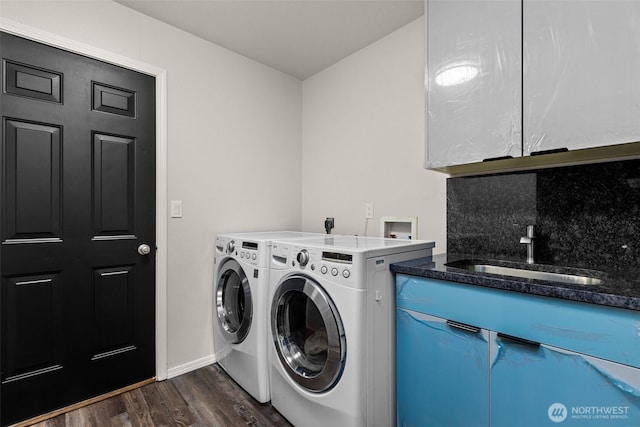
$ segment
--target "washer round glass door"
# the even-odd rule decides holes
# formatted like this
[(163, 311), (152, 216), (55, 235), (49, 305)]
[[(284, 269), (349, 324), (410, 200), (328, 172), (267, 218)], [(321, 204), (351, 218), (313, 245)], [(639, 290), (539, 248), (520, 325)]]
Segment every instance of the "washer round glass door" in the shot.
[(301, 275), (294, 275), (287, 278), (278, 285), (272, 302), (271, 323), (274, 342), (279, 360), (288, 374), (295, 382), (308, 391), (319, 393), (330, 389), (337, 384), (344, 369), (346, 358), (346, 339), (343, 325), (338, 312), (330, 297), (319, 284), (312, 279)]
[(246, 337), (251, 327), (252, 315), (252, 297), (249, 282), (242, 268), (237, 261), (230, 259), (221, 265), (218, 273), (216, 291), (216, 309), (218, 321), (222, 334), (228, 342), (236, 344), (242, 342)]

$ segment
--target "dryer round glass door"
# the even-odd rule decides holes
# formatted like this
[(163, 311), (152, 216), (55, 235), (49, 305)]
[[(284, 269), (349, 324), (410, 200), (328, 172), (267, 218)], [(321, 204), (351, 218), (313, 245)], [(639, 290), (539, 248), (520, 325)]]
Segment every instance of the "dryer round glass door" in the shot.
[(242, 268), (237, 261), (230, 259), (220, 266), (217, 278), (216, 295), (215, 293), (217, 318), (222, 334), (229, 343), (240, 343), (245, 339), (251, 327), (252, 315), (252, 297), (249, 282)]
[(273, 299), (271, 313), (271, 324), (274, 342), (280, 362), (290, 377), (305, 390), (318, 393), (329, 390), (338, 382), (343, 371), (346, 358), (346, 342), (344, 328), (338, 312), (332, 300), (322, 287), (312, 279), (301, 275), (295, 275), (287, 278), (278, 285)]

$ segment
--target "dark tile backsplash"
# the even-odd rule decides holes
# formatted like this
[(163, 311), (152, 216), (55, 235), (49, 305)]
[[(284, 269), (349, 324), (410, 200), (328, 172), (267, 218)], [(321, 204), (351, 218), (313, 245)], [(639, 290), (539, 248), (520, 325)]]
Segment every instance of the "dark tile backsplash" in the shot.
[(447, 253), (452, 254), (464, 254), (478, 257), (524, 261), (526, 257), (526, 246), (519, 243), (520, 237), (526, 235), (526, 225), (535, 224), (535, 257), (537, 263), (560, 265), (603, 270), (640, 269), (640, 160), (630, 160), (484, 176), (449, 178), (447, 182)]

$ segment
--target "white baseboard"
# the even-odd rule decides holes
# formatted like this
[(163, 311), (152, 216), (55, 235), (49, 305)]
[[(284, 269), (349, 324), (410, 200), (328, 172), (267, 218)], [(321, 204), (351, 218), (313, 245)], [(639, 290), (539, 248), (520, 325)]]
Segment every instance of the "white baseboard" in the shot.
[(195, 360), (179, 366), (169, 368), (167, 372), (167, 377), (168, 379), (187, 373), (206, 366), (210, 365), (216, 361), (214, 354)]

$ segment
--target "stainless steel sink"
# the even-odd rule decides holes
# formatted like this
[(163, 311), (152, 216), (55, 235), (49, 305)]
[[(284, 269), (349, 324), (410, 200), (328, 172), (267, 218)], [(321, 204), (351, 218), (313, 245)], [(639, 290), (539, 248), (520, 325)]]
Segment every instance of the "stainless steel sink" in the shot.
[(448, 266), (464, 269), (473, 272), (486, 273), (507, 276), (541, 280), (564, 283), (582, 285), (600, 285), (604, 281), (600, 278), (580, 275), (520, 268), (515, 267), (494, 265), (483, 262), (463, 261), (459, 261), (446, 264)]

